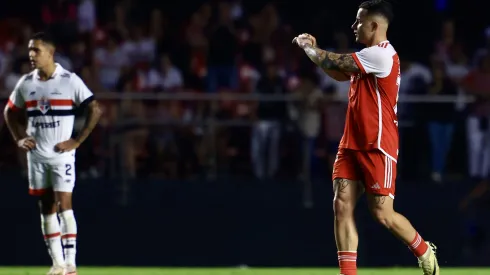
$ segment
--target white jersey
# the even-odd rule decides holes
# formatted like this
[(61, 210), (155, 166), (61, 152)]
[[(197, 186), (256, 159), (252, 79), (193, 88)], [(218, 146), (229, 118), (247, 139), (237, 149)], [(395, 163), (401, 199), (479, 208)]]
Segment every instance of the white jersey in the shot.
[(36, 141), (36, 148), (28, 153), (28, 159), (33, 162), (48, 163), (59, 163), (69, 161), (74, 161), (75, 155), (75, 150), (62, 153), (56, 152), (54, 148), (56, 144), (68, 140), (72, 137), (73, 132), (75, 108), (85, 106), (93, 100), (93, 93), (88, 89), (79, 76), (66, 70), (60, 65), (56, 63), (56, 69), (52, 76), (46, 81), (39, 80), (38, 71), (35, 70), (28, 74), (23, 76), (18, 82), (11, 95), (8, 103), (10, 108), (16, 109), (25, 109), (27, 112), (28, 123), (27, 128), (27, 135), (33, 137)]

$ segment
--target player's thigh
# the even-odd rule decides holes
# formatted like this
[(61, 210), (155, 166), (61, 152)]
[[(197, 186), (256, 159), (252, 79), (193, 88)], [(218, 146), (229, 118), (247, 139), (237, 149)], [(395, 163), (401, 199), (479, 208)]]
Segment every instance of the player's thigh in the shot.
[(30, 195), (41, 196), (51, 191), (51, 187), (52, 189), (50, 174), (48, 165), (43, 163), (33, 162), (28, 162), (27, 167), (28, 165), (28, 171), (29, 193)]
[(333, 172), (332, 177), (333, 181), (334, 201), (334, 210), (338, 212), (345, 208), (352, 211), (355, 206), (358, 199), (363, 192), (363, 188), (360, 182), (362, 178), (362, 174), (355, 156), (354, 151), (342, 149), (339, 149), (333, 167)]
[(53, 191), (55, 192), (59, 192), (72, 193), (75, 185), (75, 164), (72, 160), (71, 162), (67, 162), (59, 164), (51, 165), (51, 176)]
[(380, 196), (388, 196), (393, 200), (395, 196), (395, 184), (397, 172), (397, 168), (395, 160), (378, 150), (372, 150), (374, 151), (359, 152), (358, 159), (362, 169), (364, 178), (363, 178), (365, 189), (368, 194), (372, 194)]

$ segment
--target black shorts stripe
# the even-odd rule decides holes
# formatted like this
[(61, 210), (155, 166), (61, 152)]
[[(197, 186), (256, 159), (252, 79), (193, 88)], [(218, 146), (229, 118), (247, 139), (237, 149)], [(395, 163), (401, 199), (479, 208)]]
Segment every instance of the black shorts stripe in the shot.
[(32, 111), (27, 111), (27, 116), (30, 117), (49, 116), (74, 116), (75, 114), (75, 110), (48, 110), (44, 115), (41, 111), (37, 110), (30, 110)]

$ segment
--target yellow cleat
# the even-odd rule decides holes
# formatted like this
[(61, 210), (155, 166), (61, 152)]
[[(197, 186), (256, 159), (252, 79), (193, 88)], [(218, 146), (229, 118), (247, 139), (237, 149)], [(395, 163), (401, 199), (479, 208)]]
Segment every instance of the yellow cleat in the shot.
[(432, 243), (430, 242), (426, 242), (429, 248), (425, 254), (419, 258), (419, 267), (422, 268), (423, 272), (424, 275), (440, 275), (440, 270), (437, 259), (436, 254), (437, 247)]

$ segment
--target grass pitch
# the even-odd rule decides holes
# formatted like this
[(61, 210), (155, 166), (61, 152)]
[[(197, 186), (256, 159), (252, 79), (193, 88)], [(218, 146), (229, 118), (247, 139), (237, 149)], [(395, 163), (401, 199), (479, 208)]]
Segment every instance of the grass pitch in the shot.
[[(78, 271), (78, 275), (338, 275), (338, 268), (325, 269), (307, 268), (298, 269), (288, 268), (194, 268), (135, 268), (113, 267), (81, 267)], [(359, 275), (421, 275), (420, 269), (392, 268), (380, 268), (376, 269), (366, 268), (361, 268), (358, 272)], [(0, 275), (44, 275), (48, 271), (48, 267), (0, 267)], [(461, 275), (465, 274), (478, 275), (486, 275), (490, 274), (490, 269), (480, 268), (465, 269), (455, 268), (442, 268), (440, 272), (444, 275)]]

